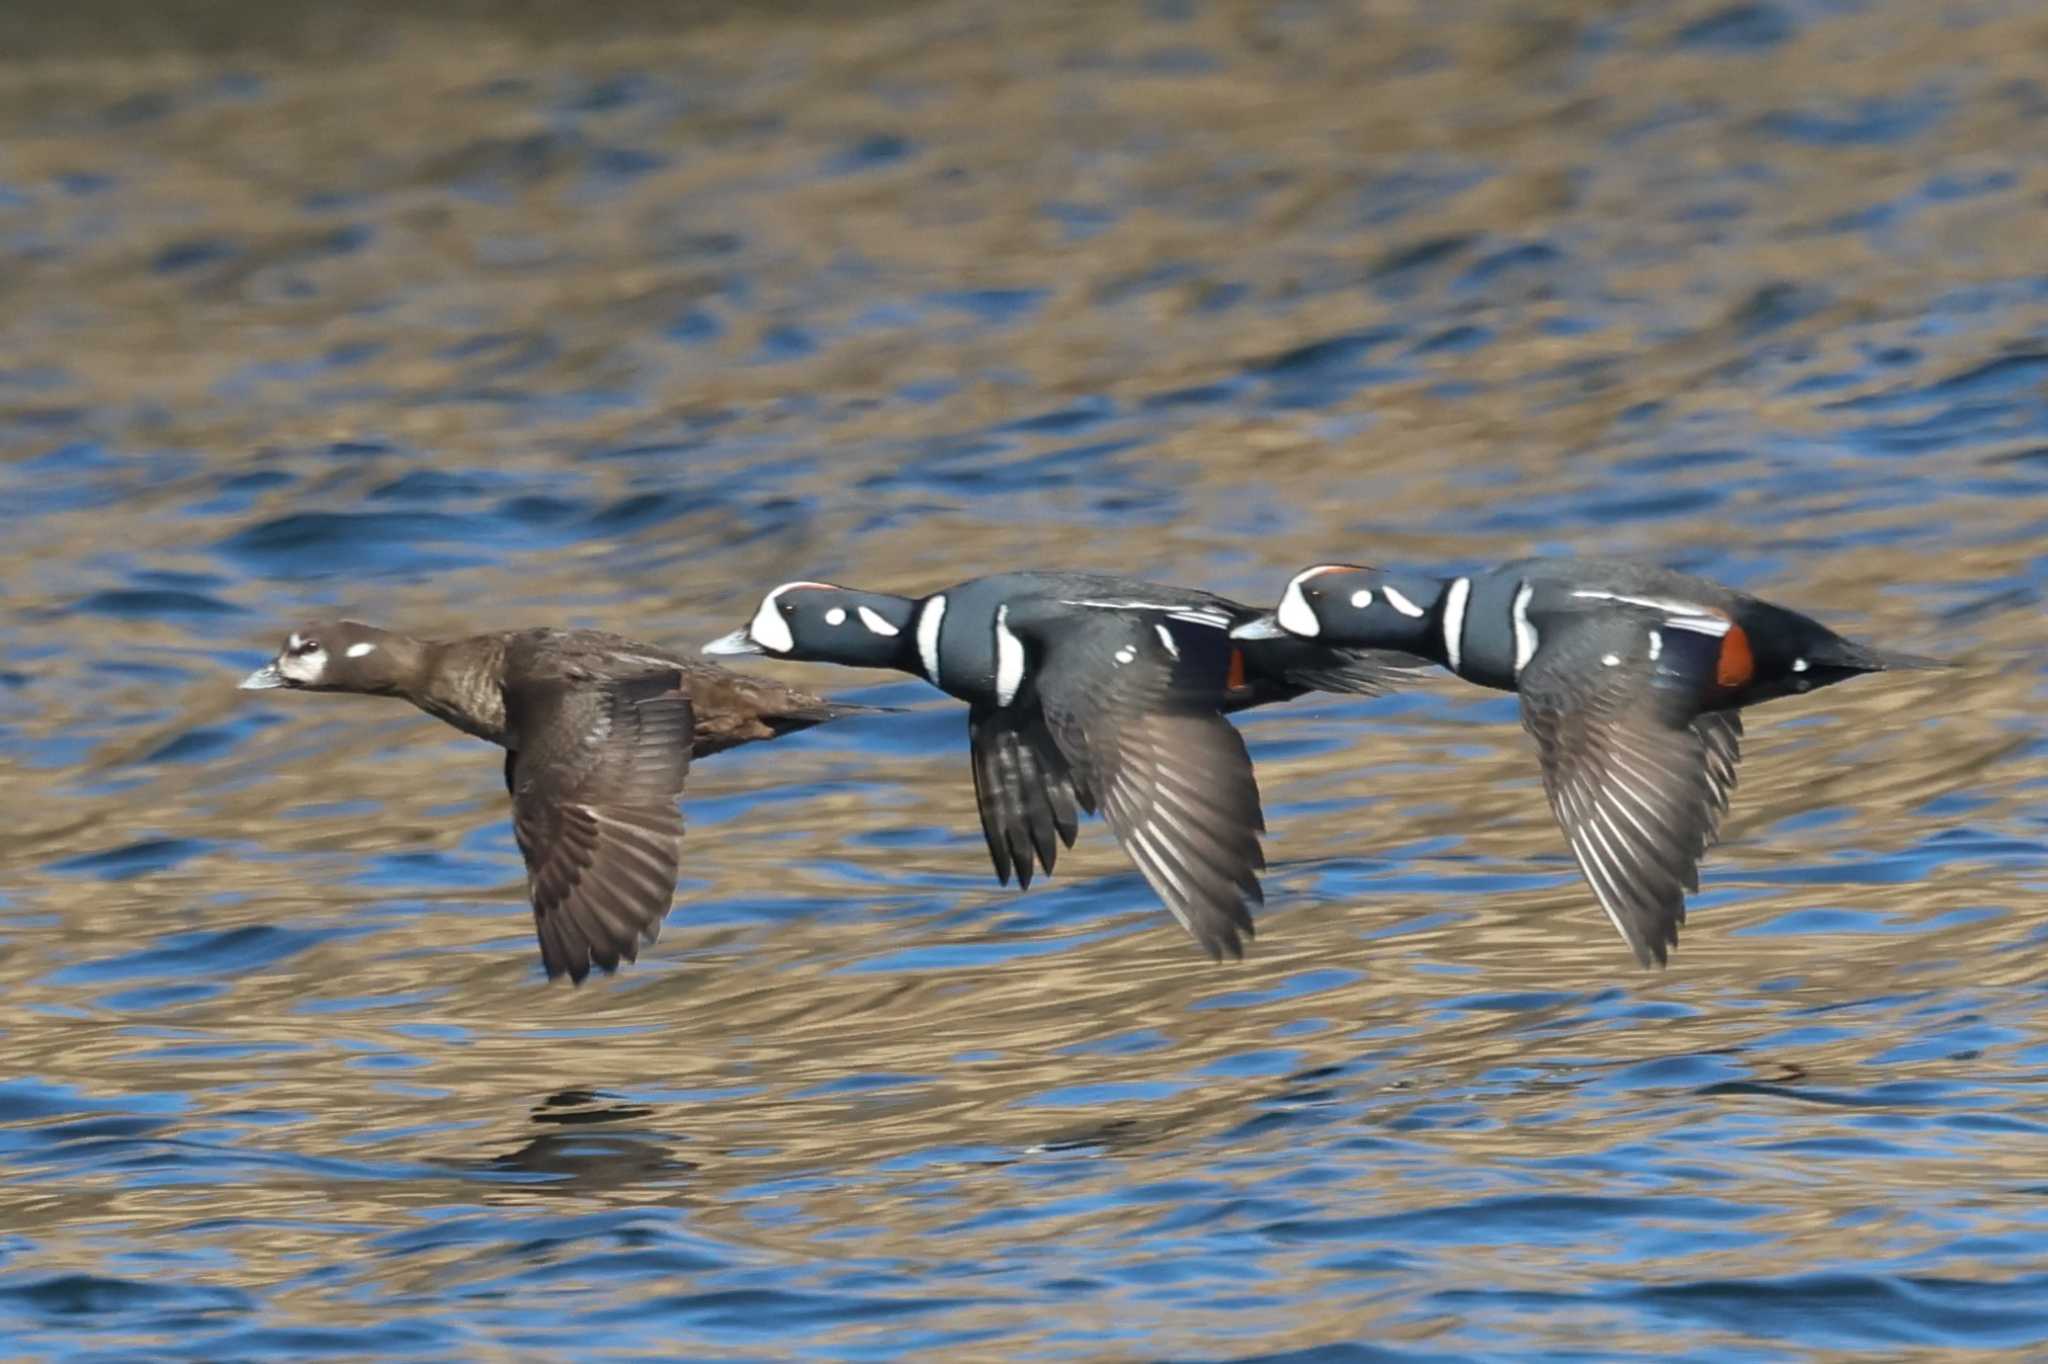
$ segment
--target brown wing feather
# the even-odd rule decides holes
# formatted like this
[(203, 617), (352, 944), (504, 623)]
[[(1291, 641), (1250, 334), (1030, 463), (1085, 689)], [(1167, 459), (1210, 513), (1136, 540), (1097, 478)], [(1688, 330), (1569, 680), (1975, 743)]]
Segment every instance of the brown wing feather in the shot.
[(637, 957), (640, 944), (653, 942), (670, 905), (680, 864), (684, 822), (676, 805), (689, 765), (694, 721), (691, 701), (675, 689), (680, 679), (672, 672), (636, 679), (529, 683), (508, 692), (508, 705), (520, 734), (533, 736), (525, 749), (507, 761), (515, 836), (527, 865), (537, 932), (549, 978), (566, 974), (579, 984), (594, 966), (608, 972)]

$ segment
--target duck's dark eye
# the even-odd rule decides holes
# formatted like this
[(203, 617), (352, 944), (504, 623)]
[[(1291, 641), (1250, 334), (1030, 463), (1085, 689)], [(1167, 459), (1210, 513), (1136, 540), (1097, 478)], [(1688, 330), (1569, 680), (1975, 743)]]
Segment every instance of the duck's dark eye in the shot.
[(290, 652), (296, 656), (304, 656), (320, 651), (321, 646), (317, 640), (311, 639), (303, 639)]

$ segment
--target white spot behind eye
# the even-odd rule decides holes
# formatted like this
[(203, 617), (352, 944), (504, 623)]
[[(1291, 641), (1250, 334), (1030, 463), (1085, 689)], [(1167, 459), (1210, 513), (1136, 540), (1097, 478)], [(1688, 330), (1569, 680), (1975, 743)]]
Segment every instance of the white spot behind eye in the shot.
[(1602, 663), (1606, 666), (1611, 667), (1618, 666), (1621, 661), (1618, 655), (1609, 653), (1602, 656)]
[(1134, 661), (1136, 656), (1134, 650), (1128, 646), (1118, 648), (1114, 656), (1117, 664), (1128, 664)]
[(1810, 666), (1808, 660), (1802, 657), (1794, 660), (1791, 666), (1794, 673), (1803, 673), (1807, 671)]
[[(1365, 609), (1371, 605), (1374, 596), (1370, 589), (1361, 589), (1350, 596), (1350, 605), (1356, 609)], [(1388, 593), (1389, 602), (1393, 600), (1393, 594), (1390, 589)]]
[(364, 641), (349, 646), (345, 652), (348, 658), (359, 658), (374, 652), (377, 646), (374, 642)]
[(824, 618), (829, 625), (837, 626), (843, 624), (848, 618), (848, 612), (843, 607), (833, 607), (826, 612)]
[(873, 633), (880, 636), (891, 637), (897, 636), (900, 632), (899, 628), (871, 608), (864, 605), (857, 608), (857, 612), (864, 625)]

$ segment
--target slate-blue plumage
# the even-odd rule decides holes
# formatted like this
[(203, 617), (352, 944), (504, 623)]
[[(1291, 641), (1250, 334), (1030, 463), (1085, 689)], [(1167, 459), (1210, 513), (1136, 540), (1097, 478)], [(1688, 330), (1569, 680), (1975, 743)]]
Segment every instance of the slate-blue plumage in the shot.
[(1259, 616), (1255, 609), (1205, 592), (1098, 574), (1019, 571), (979, 578), (915, 598), (809, 582), (786, 583), (765, 596), (748, 626), (706, 646), (713, 653), (759, 652), (778, 657), (904, 670), (969, 703), (971, 762), (983, 830), (996, 873), (1027, 888), (1036, 869), (1053, 870), (1060, 847), (1073, 845), (1080, 813), (1100, 811), (1149, 884), (1212, 957), (1240, 957), (1261, 892), (1263, 814), (1249, 755), (1224, 713), (1321, 689), (1371, 694), (1397, 681), (1409, 666), (1388, 655), (1291, 639), (1234, 644), (1228, 630)]
[(1288, 635), (1325, 644), (1403, 650), (1447, 667), (1471, 682), (1519, 693), (1525, 727), (1537, 741), (1548, 800), (1583, 873), (1617, 928), (1643, 964), (1664, 963), (1685, 917), (1685, 892), (1698, 890), (1697, 861), (1717, 839), (1736, 779), (1742, 733), (1741, 708), (1877, 670), (1946, 666), (1933, 660), (1875, 649), (1843, 638), (1810, 617), (1696, 577), (1627, 561), (1531, 558), (1468, 577), (1438, 578), (1349, 565), (1319, 565), (1295, 575), (1275, 612), (1234, 631), (1240, 639)]

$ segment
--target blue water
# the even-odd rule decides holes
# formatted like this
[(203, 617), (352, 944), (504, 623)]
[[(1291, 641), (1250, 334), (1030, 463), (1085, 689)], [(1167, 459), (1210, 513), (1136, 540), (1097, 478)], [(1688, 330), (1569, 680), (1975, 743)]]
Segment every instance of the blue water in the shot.
[[(2037, 233), (2047, 114), (2024, 5), (1669, 4), (1591, 11), (1181, 4), (1049, 13), (945, 4), (589, 33), (519, 46), (422, 19), (344, 62), (74, 52), (30, 98), (0, 102), (0, 564), (0, 765), (8, 807), (0, 911), (0, 1320), (15, 1356), (60, 1359), (573, 1359), (1751, 1360), (2048, 1351), (2048, 946), (2042, 592), (2048, 585), (2048, 275)], [(1272, 829), (1261, 936), (1245, 964), (1210, 967), (1097, 826), (1028, 894), (994, 884), (972, 811), (960, 709), (903, 678), (768, 664), (765, 671), (905, 712), (844, 722), (695, 766), (680, 901), (657, 948), (579, 991), (543, 983), (494, 754), (400, 705), (233, 691), (299, 619), (340, 611), (424, 633), (577, 622), (689, 647), (742, 623), (762, 589), (800, 575), (910, 591), (1027, 564), (1128, 570), (1267, 601), (1300, 565), (1330, 556), (1466, 568), (1541, 551), (1644, 555), (1759, 591), (1889, 645), (1956, 658), (1953, 674), (1866, 679), (1753, 713), (1735, 810), (1668, 971), (1638, 971), (1583, 887), (1548, 816), (1512, 700), (1443, 683), (1383, 701), (1317, 698), (1244, 715)]]

